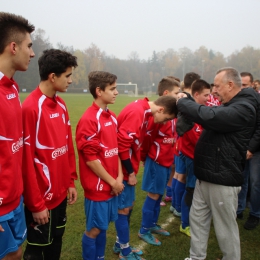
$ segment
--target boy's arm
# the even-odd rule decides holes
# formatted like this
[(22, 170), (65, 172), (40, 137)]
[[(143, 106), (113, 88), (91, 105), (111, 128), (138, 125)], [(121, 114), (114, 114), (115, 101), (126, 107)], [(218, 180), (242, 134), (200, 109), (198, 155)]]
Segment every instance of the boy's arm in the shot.
[(46, 224), (49, 220), (49, 213), (41, 194), (38, 184), (35, 168), (35, 154), (36, 136), (36, 132), (37, 116), (36, 112), (29, 107), (23, 108), (23, 123), (24, 139), (23, 160), (23, 164), (22, 168), (24, 188), (24, 192), (23, 194), (24, 198), (24, 202), (27, 208), (32, 212), (34, 220), (39, 224)]
[(118, 195), (121, 193), (124, 187), (123, 183), (116, 180), (108, 173), (98, 160), (95, 160), (91, 161), (87, 161), (86, 163), (91, 170), (99, 177), (111, 186), (113, 194)]
[(86, 116), (80, 120), (77, 126), (76, 135), (76, 141), (78, 150), (84, 154), (85, 161), (88, 167), (99, 177), (107, 183), (112, 187), (112, 191), (116, 196), (123, 190), (123, 186), (122, 182), (120, 183), (111, 176), (102, 165), (98, 160), (97, 156), (100, 152), (100, 141), (98, 137), (98, 127), (96, 119), (92, 120)]
[(66, 112), (67, 121), (68, 129), (68, 145), (69, 161), (71, 177), (70, 178), (70, 186), (68, 190), (68, 204), (71, 205), (75, 203), (77, 199), (77, 189), (76, 191), (74, 180), (78, 179), (77, 178), (76, 167), (76, 161), (74, 148), (72, 138), (71, 126), (69, 118), (68, 112)]

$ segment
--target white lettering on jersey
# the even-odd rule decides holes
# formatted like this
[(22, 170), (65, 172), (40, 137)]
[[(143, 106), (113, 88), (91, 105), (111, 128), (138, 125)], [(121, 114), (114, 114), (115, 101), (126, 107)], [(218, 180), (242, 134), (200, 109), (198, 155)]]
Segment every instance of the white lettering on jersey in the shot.
[(0, 206), (1, 206), (3, 202), (3, 198), (0, 198)]
[(68, 149), (67, 145), (56, 149), (52, 152), (52, 158), (55, 159), (60, 156), (64, 155), (68, 150)]
[(112, 122), (106, 122), (105, 125), (106, 126), (112, 125)]
[(166, 136), (163, 140), (163, 143), (173, 144), (175, 140), (173, 139), (175, 138), (166, 138)]
[(65, 114), (63, 112), (62, 116), (63, 122), (65, 125)]
[(194, 130), (197, 132), (201, 132), (200, 128), (198, 127)]
[(46, 197), (46, 200), (51, 200), (53, 196), (53, 193), (48, 193)]
[(118, 148), (112, 148), (114, 149), (106, 150), (105, 153), (105, 158), (112, 157), (116, 155), (118, 155)]
[(59, 113), (53, 113), (55, 114), (51, 114), (50, 117), (50, 118), (54, 118), (59, 117)]
[(12, 152), (15, 153), (19, 151), (19, 150), (23, 145), (23, 139), (21, 136), (18, 141), (12, 144)]
[(11, 99), (16, 98), (16, 94), (14, 93), (13, 93), (6, 95), (6, 96), (8, 100)]

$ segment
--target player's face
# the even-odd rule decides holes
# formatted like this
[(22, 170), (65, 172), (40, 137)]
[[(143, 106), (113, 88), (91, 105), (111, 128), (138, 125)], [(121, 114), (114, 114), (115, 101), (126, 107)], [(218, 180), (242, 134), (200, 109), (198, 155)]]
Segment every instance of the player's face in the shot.
[(166, 95), (169, 96), (171, 96), (177, 99), (177, 95), (179, 92), (179, 87), (174, 87), (172, 91), (167, 93)]
[(206, 105), (207, 103), (208, 100), (209, 102), (210, 89), (202, 89), (204, 90), (200, 93), (196, 92), (194, 96), (194, 98), (196, 102), (197, 103), (202, 105)]
[(108, 104), (114, 104), (116, 99), (116, 97), (118, 94), (118, 92), (116, 88), (117, 87), (116, 82), (111, 85), (106, 86), (104, 92), (102, 89), (100, 93), (101, 93), (101, 97), (103, 101), (103, 103)]
[(250, 81), (250, 77), (248, 76), (244, 76), (246, 77), (241, 77), (242, 83), (242, 88), (252, 87), (250, 86), (252, 86), (252, 82)]
[(26, 33), (23, 40), (20, 44), (16, 44), (16, 49), (15, 47), (16, 52), (15, 63), (15, 69), (21, 71), (26, 71), (28, 68), (30, 61), (30, 59), (34, 57), (35, 55), (35, 54), (32, 48), (32, 43), (31, 38), (29, 33)]
[(60, 92), (66, 92), (69, 86), (72, 82), (72, 67), (68, 67), (65, 72), (58, 76), (54, 74), (53, 77), (54, 81), (53, 86), (54, 86), (54, 90)]

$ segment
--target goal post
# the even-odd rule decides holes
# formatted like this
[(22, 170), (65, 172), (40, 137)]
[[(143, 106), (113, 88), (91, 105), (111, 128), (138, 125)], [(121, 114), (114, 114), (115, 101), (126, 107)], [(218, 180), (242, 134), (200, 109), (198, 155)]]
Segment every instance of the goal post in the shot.
[(120, 94), (120, 92), (126, 94), (130, 93), (128, 92), (133, 92), (135, 97), (139, 96), (138, 95), (138, 89), (137, 84), (129, 82), (130, 83), (115, 83), (117, 84), (117, 88), (119, 92)]

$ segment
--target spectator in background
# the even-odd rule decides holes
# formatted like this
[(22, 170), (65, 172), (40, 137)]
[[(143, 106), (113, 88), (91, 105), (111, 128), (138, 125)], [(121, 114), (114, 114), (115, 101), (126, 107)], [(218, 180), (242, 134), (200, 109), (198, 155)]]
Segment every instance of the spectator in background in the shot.
[[(244, 229), (250, 230), (254, 229), (259, 224), (260, 212), (260, 158), (260, 101), (259, 105), (256, 110), (257, 116), (257, 120), (252, 138), (250, 140), (247, 150), (246, 159), (247, 159), (243, 173), (244, 178), (244, 182), (241, 190), (238, 196), (238, 200), (237, 219), (243, 219), (243, 212), (246, 206), (248, 192), (249, 190), (249, 197), (250, 207), (249, 216), (247, 220), (244, 225)], [(251, 73), (247, 72), (243, 72), (241, 75), (243, 88), (251, 87), (253, 83), (253, 77)], [(259, 93), (258, 98), (260, 99)]]

